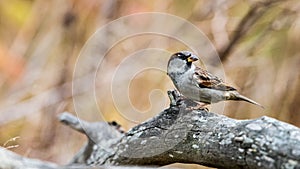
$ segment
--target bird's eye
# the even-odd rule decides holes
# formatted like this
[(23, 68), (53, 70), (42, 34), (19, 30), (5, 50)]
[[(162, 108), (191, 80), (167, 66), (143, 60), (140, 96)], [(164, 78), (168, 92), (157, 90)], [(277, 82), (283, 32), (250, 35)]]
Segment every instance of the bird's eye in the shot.
[(177, 56), (183, 60), (187, 59), (186, 58), (186, 56), (182, 53), (178, 53)]
[(178, 58), (183, 59), (181, 60), (186, 60), (189, 56), (186, 55), (182, 53), (177, 53), (176, 56), (177, 54)]

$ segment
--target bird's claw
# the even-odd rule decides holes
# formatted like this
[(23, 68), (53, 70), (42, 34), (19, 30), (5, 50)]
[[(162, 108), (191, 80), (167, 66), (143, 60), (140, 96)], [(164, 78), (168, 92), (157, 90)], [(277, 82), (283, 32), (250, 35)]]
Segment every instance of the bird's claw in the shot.
[(191, 110), (203, 110), (208, 112), (209, 111), (208, 107), (206, 107), (207, 104), (202, 105), (200, 104), (195, 105), (197, 106), (193, 106), (186, 109), (193, 111)]

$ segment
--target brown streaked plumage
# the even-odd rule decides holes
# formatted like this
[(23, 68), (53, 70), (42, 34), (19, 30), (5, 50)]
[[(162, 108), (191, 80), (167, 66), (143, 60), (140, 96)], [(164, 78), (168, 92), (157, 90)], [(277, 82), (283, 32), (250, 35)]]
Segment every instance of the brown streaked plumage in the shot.
[(236, 90), (236, 89), (223, 82), (223, 80), (213, 75), (205, 70), (198, 67), (196, 67), (195, 70), (195, 72), (193, 76), (194, 80), (198, 82), (197, 83), (199, 87), (208, 88), (219, 90), (230, 91)]

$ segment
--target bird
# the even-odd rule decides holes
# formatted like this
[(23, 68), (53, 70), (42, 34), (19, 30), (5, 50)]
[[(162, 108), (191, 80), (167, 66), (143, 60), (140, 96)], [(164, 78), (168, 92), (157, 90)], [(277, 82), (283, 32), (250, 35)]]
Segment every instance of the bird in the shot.
[(227, 84), (220, 78), (210, 73), (206, 70), (196, 66), (192, 63), (199, 60), (199, 57), (189, 51), (181, 51), (173, 54), (170, 58), (168, 62), (167, 69), (167, 73), (170, 78), (177, 89), (183, 96), (192, 100), (206, 104), (210, 104), (215, 103), (222, 101), (226, 101), (230, 100), (237, 101), (244, 101), (258, 106), (264, 108), (262, 105), (242, 95), (233, 87)]

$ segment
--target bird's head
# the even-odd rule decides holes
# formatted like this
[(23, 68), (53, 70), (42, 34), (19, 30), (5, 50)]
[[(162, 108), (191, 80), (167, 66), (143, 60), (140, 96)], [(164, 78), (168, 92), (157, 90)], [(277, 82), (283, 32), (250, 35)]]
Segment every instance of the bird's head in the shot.
[(172, 55), (170, 59), (169, 59), (167, 71), (168, 71), (168, 74), (172, 74), (173, 73), (177, 74), (181, 74), (189, 70), (192, 66), (192, 62), (199, 60), (199, 59), (196, 55), (189, 51), (181, 51)]

